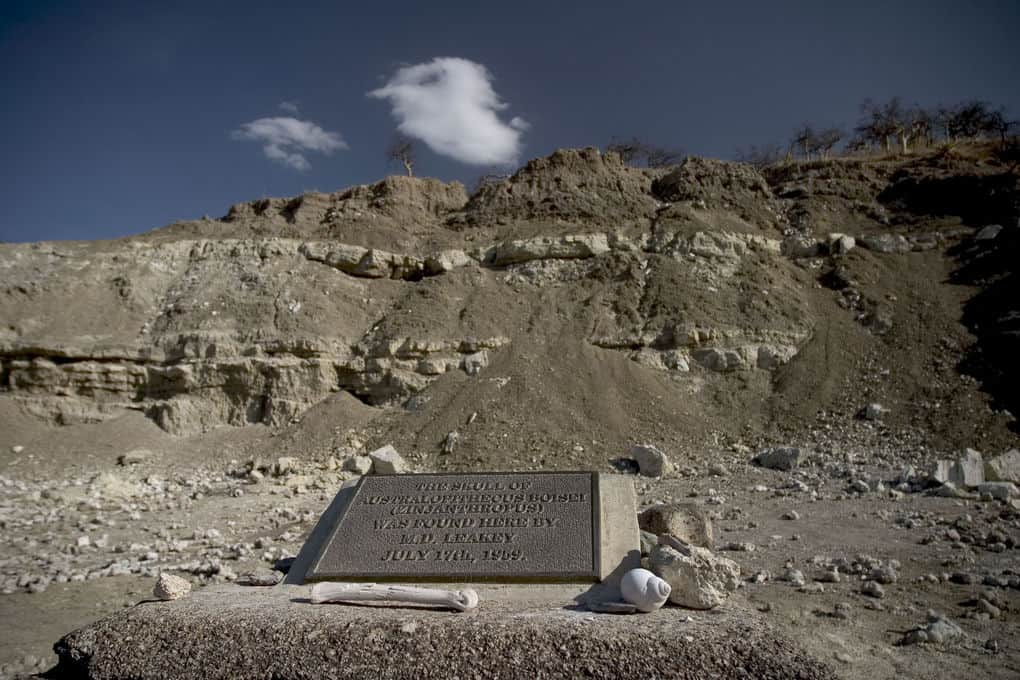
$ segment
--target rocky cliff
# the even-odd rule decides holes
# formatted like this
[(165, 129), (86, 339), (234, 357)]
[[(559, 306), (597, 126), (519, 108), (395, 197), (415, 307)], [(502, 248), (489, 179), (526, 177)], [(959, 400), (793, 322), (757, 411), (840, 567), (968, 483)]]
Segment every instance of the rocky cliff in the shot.
[[(695, 158), (671, 169), (628, 168), (617, 156), (589, 149), (559, 151), (467, 196), (461, 184), (397, 177), (343, 191), (234, 205), (223, 219), (179, 223), (135, 237), (113, 241), (0, 245), (0, 397), (56, 424), (100, 420), (139, 410), (168, 432), (184, 435), (220, 426), (287, 425), (333, 393), (345, 392), (382, 411), (393, 438), (426, 450), (484, 402), (491, 427), (513, 425), (510, 440), (525, 451), (565, 442), (586, 429), (596, 443), (659, 428), (682, 438), (802, 426), (820, 410), (854, 409), (871, 397), (889, 402), (902, 422), (923, 425), (947, 443), (970, 436), (980, 426), (995, 438), (1014, 422), (1004, 407), (1013, 403), (1002, 379), (993, 395), (957, 369), (980, 346), (960, 312), (990, 279), (949, 282), (960, 266), (955, 249), (976, 255), (1017, 239), (1016, 177), (982, 158), (921, 157), (805, 163), (771, 168), (764, 175), (747, 165)], [(966, 419), (967, 427), (945, 425), (946, 415)], [(1016, 340), (996, 336), (997, 353)], [(476, 447), (493, 432), (478, 428)]]

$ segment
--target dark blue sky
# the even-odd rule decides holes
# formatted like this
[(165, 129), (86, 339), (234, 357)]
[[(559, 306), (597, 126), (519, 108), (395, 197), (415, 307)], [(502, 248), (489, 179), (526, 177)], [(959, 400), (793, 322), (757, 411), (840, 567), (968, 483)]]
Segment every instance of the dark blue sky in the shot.
[[(498, 115), (505, 122), (518, 115), (531, 125), (520, 137), (522, 162), (561, 147), (603, 145), (613, 136), (635, 136), (700, 155), (732, 157), (734, 149), (756, 143), (786, 142), (797, 122), (854, 125), (862, 98), (900, 96), (908, 103), (937, 104), (979, 97), (1020, 116), (1020, 4), (1013, 0), (978, 2), (718, 2), (425, 2), (192, 2), (0, 0), (0, 153), (0, 240), (91, 239), (138, 233), (176, 220), (223, 215), (233, 202), (369, 183), (398, 170), (382, 156), (396, 126), (389, 101), (366, 97), (367, 92), (383, 86), (399, 67), (454, 56), (484, 65), (494, 78), (492, 88), (509, 106)], [(297, 103), (300, 118), (342, 135), (349, 148), (329, 154), (306, 153), (311, 168), (303, 172), (268, 159), (259, 144), (232, 138), (232, 131), (255, 119), (293, 115), (278, 108), (281, 102)], [(417, 173), (471, 183), (488, 169), (467, 165), (425, 150), (420, 152)]]

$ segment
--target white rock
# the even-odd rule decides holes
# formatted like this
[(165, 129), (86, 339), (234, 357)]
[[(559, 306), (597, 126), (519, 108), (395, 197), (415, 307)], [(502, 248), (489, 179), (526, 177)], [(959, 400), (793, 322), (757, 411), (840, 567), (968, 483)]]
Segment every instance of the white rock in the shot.
[(273, 467), (273, 474), (276, 476), (283, 476), (297, 471), (299, 465), (298, 460), (294, 457), (279, 457)]
[(353, 472), (359, 475), (365, 475), (370, 474), (373, 468), (373, 460), (368, 456), (351, 456), (343, 461), (341, 468), (346, 471)]
[(671, 588), (667, 582), (646, 569), (637, 568), (631, 570), (624, 574), (620, 586), (622, 596), (625, 601), (635, 605), (640, 612), (651, 612), (663, 606), (670, 594)]
[(182, 598), (188, 595), (191, 590), (191, 583), (185, 579), (177, 576), (165, 573), (160, 573), (153, 591), (155, 597), (161, 600), (174, 600)]
[(649, 444), (640, 444), (632, 447), (630, 453), (630, 457), (637, 462), (640, 474), (644, 476), (655, 477), (659, 477), (669, 474), (674, 469), (666, 454), (654, 446)]
[(11, 451), (16, 454), (19, 454), (25, 450), (25, 447), (21, 445), (15, 445), (11, 447)]
[(984, 474), (985, 466), (980, 452), (969, 448), (964, 450), (963, 455), (954, 461), (945, 459), (937, 461), (933, 477), (938, 482), (950, 482), (959, 487), (975, 487), (984, 482), (985, 478)]
[(828, 253), (832, 256), (841, 256), (846, 254), (856, 246), (856, 240), (851, 236), (840, 233), (832, 233), (828, 235), (827, 242)]
[(686, 546), (677, 542), (669, 546), (660, 544), (654, 548), (649, 558), (650, 569), (668, 583), (671, 589), (669, 601), (682, 606), (695, 609), (711, 609), (721, 604), (728, 594), (739, 587), (740, 571), (738, 565), (729, 559), (717, 556), (708, 550), (694, 546)]
[(871, 421), (880, 420), (888, 411), (888, 409), (878, 402), (871, 402), (866, 405), (862, 412), (864, 419)]
[(714, 532), (711, 518), (706, 510), (696, 503), (685, 502), (681, 503), (659, 504), (646, 509), (639, 514), (638, 519), (639, 528), (654, 535), (657, 540), (659, 536), (666, 535), (674, 537), (686, 543), (710, 549), (714, 548)]
[(376, 474), (404, 474), (407, 470), (407, 466), (405, 461), (392, 445), (387, 445), (369, 453), (369, 457), (373, 464), (373, 472)]
[(1016, 449), (1012, 449), (1003, 454), (987, 461), (985, 465), (985, 476), (987, 481), (998, 481), (1020, 483), (1020, 450)]
[(488, 366), (489, 360), (487, 351), (482, 350), (462, 357), (460, 365), (466, 374), (470, 376), (478, 375), (484, 368)]

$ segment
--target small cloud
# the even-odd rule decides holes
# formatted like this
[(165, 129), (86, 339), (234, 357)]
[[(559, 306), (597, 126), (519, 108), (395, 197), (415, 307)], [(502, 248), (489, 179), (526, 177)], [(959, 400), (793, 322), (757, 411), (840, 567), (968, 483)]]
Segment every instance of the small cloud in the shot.
[(503, 122), (496, 113), (507, 107), (492, 88), (492, 76), (483, 65), (461, 58), (436, 58), (430, 62), (400, 68), (384, 86), (368, 93), (369, 97), (389, 100), (401, 134), (421, 140), (435, 152), (470, 165), (511, 165), (516, 163), (521, 149), (521, 133), (529, 127), (528, 123), (519, 117), (512, 118), (509, 124)]
[(295, 115), (299, 114), (299, 108), (296, 103), (286, 101), (279, 103), (278, 107), (282, 110), (286, 111)]
[(242, 125), (231, 134), (234, 139), (242, 141), (257, 141), (263, 143), (263, 151), (267, 158), (300, 171), (307, 171), (311, 166), (302, 151), (312, 151), (328, 155), (337, 150), (349, 148), (339, 133), (326, 131), (314, 123), (289, 117), (276, 117), (259, 119)]

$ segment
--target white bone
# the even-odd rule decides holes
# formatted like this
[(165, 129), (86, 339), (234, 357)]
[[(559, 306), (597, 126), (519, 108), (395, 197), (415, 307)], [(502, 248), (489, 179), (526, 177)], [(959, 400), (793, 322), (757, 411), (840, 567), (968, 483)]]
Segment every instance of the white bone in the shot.
[(447, 590), (395, 585), (389, 585), (370, 583), (346, 583), (322, 582), (313, 586), (311, 594), (311, 603), (316, 604), (339, 602), (395, 601), (446, 607), (462, 612), (476, 608), (480, 600), (474, 589), (454, 590)]

